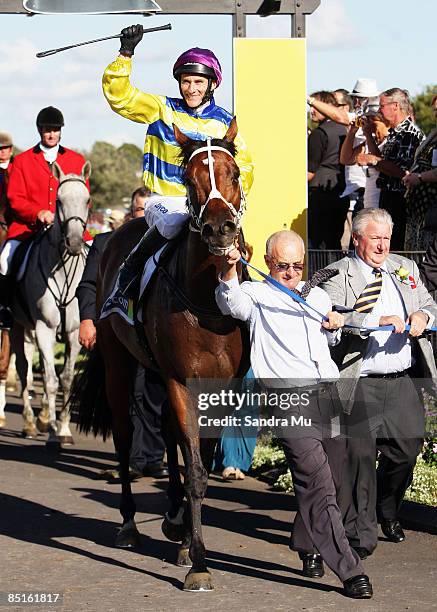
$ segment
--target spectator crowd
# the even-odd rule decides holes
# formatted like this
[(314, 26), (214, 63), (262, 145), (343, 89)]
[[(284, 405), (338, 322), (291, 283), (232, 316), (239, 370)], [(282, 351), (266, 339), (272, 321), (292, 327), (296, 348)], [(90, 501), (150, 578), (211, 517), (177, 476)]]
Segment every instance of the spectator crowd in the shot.
[[(351, 92), (344, 89), (315, 92), (307, 98), (313, 127), (308, 137), (308, 217), (309, 247), (313, 249), (329, 249), (347, 251), (350, 247), (352, 218), (363, 208), (379, 208), (389, 211), (394, 223), (391, 243), (393, 251), (415, 251), (426, 250), (432, 241), (437, 230), (437, 128), (426, 137), (415, 121), (415, 113), (408, 91), (397, 87), (380, 92), (375, 79), (359, 78)], [(432, 111), (437, 114), (437, 93), (431, 100)]]

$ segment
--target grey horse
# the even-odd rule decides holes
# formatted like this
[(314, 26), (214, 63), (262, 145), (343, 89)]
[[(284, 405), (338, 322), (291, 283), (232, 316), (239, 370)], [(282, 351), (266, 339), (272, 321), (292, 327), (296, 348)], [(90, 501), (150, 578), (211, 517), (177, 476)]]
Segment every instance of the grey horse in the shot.
[[(90, 161), (84, 164), (81, 175), (71, 174), (64, 175), (56, 161), (53, 166), (53, 175), (58, 179), (57, 206), (54, 222), (43, 234), (34, 241), (23, 278), (20, 282), (14, 305), (15, 323), (12, 336), (12, 347), (15, 351), (17, 372), (21, 383), (23, 404), (23, 436), (36, 437), (38, 429), (49, 432), (47, 444), (56, 445), (74, 443), (69, 424), (70, 419), (69, 412), (65, 407), (74, 373), (74, 365), (80, 349), (78, 331), (80, 322), (78, 304), (75, 292), (82, 275), (86, 259), (87, 249), (83, 236), (88, 215), (90, 195), (86, 183), (91, 171)], [(37, 423), (29, 397), (28, 380), (28, 359), (30, 355), (29, 344), (25, 339), (33, 329), (43, 368), (44, 395)], [(63, 371), (59, 378), (63, 392), (64, 406), (60, 413), (59, 426), (56, 421), (56, 397), (59, 383), (55, 368), (55, 345), (59, 334), (65, 341), (65, 359)]]

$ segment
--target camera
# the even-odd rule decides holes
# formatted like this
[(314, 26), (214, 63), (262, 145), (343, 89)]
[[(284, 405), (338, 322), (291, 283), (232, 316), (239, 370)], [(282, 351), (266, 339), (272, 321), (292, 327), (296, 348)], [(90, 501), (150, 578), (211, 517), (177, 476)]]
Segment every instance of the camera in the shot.
[(356, 110), (355, 126), (360, 127), (364, 127), (368, 118), (373, 117), (378, 113), (379, 107), (379, 102), (370, 102), (370, 100), (366, 100), (360, 108)]

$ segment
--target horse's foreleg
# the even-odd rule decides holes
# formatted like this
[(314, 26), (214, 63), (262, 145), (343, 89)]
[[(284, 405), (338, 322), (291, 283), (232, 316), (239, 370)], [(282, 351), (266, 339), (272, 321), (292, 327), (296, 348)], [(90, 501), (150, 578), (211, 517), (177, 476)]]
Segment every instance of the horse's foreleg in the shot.
[(43, 367), (43, 375), (44, 389), (47, 396), (49, 415), (49, 436), (47, 442), (48, 446), (59, 447), (59, 441), (57, 437), (56, 412), (56, 396), (58, 388), (58, 380), (55, 369), (54, 356), (54, 350), (56, 339), (56, 329), (48, 327), (43, 320), (38, 320), (36, 324), (36, 339)]
[(120, 477), (122, 490), (120, 510), (123, 520), (122, 527), (117, 536), (115, 544), (121, 548), (130, 548), (140, 546), (140, 536), (134, 520), (136, 508), (132, 494), (129, 472), (129, 460), (133, 428), (129, 413), (129, 390), (134, 368), (132, 357), (114, 334), (109, 321), (103, 321), (98, 330), (98, 340), (105, 364), (105, 379), (107, 399), (111, 410), (113, 438), (118, 457)]
[(80, 345), (78, 339), (78, 329), (68, 333), (65, 352), (65, 358), (64, 367), (60, 379), (63, 395), (63, 407), (59, 416), (59, 422), (60, 426), (58, 436), (61, 444), (73, 444), (74, 442), (70, 427), (70, 413), (67, 407), (67, 403), (74, 374), (74, 368), (76, 360), (80, 350)]
[(6, 383), (10, 353), (10, 339), (9, 332), (4, 329), (1, 333), (0, 365), (0, 428), (4, 427), (6, 423), (5, 407), (6, 405)]
[(163, 405), (162, 416), (162, 433), (166, 448), (167, 454), (167, 461), (169, 473), (169, 484), (167, 490), (167, 494), (170, 504), (169, 510), (166, 512), (164, 520), (162, 524), (162, 530), (165, 536), (171, 541), (176, 542), (180, 542), (184, 540), (186, 530), (183, 519), (184, 511), (184, 503), (185, 492), (179, 469), (176, 433), (177, 423), (174, 419), (174, 415), (170, 411), (167, 402)]
[(21, 388), (23, 405), (23, 435), (28, 438), (36, 438), (38, 433), (35, 424), (35, 419), (31, 403), (27, 386), (27, 378), (28, 364), (24, 348), (24, 328), (17, 323), (15, 323), (12, 334), (12, 347), (16, 355), (16, 367), (18, 376), (21, 384)]
[(201, 505), (206, 492), (208, 475), (203, 465), (200, 452), (199, 435), (199, 428), (197, 420), (197, 412), (189, 396), (186, 388), (175, 381), (171, 381), (168, 388), (170, 401), (177, 416), (182, 438), (181, 445), (185, 463), (185, 491), (189, 506), (191, 523), (191, 542), (189, 548), (189, 555), (192, 561), (192, 567), (186, 576), (184, 582), (184, 591), (207, 591), (213, 589), (212, 577), (207, 568), (206, 561), (206, 553), (203, 540), (201, 520)]

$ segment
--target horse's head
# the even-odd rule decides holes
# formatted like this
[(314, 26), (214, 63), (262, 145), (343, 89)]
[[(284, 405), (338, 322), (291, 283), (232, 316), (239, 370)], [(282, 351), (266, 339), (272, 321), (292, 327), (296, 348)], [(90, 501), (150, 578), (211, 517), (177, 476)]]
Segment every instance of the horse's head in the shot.
[(236, 149), (234, 142), (238, 128), (234, 117), (223, 139), (209, 139), (205, 141), (191, 140), (173, 124), (175, 137), (182, 150), (183, 165), (185, 166), (185, 182), (187, 189), (187, 202), (191, 217), (191, 229), (200, 232), (201, 237), (208, 245), (209, 251), (216, 255), (222, 255), (231, 250), (240, 230), (241, 218), (244, 211), (244, 198), (240, 180), (240, 172), (235, 159)]
[(68, 253), (72, 255), (80, 255), (83, 245), (83, 236), (86, 226), (89, 208), (90, 195), (87, 187), (86, 182), (91, 172), (91, 165), (88, 160), (83, 166), (81, 175), (71, 174), (65, 175), (59, 165), (55, 162), (53, 165), (53, 174), (59, 182), (57, 194), (57, 216), (60, 227), (63, 240)]

